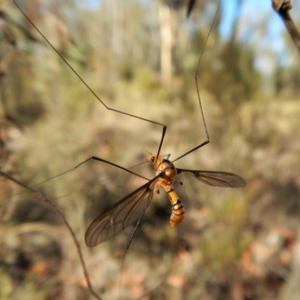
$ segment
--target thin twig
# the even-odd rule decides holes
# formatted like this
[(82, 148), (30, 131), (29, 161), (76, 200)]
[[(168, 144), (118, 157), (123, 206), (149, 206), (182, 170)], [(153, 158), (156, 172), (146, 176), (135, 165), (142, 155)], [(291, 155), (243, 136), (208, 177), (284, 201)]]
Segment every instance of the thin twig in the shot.
[(23, 183), (0, 170), (0, 175), (1, 175), (5, 178), (26, 189), (34, 194), (41, 200), (51, 207), (59, 216), (69, 232), (75, 244), (82, 267), (87, 284), (89, 289), (91, 293), (96, 299), (101, 300), (103, 300), (96, 293), (93, 289), (90, 280), (84, 261), (83, 257), (78, 240), (77, 239), (73, 230), (69, 224), (65, 217), (57, 207), (46, 197), (41, 193), (37, 191), (32, 188), (27, 186)]

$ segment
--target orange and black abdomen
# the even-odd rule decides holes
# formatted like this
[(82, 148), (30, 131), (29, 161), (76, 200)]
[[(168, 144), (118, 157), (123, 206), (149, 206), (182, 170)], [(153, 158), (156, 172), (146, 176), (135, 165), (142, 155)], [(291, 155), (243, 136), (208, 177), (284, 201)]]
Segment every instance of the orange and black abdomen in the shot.
[(184, 218), (184, 215), (185, 211), (181, 201), (179, 200), (178, 196), (172, 187), (170, 190), (166, 191), (167, 193), (172, 206), (172, 213), (170, 217), (170, 222), (171, 226), (175, 226), (181, 222)]

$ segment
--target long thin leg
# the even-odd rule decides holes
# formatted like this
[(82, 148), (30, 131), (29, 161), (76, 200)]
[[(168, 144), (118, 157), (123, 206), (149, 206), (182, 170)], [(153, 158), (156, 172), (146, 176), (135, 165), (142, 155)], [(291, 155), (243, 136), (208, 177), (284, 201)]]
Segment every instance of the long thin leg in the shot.
[(118, 168), (128, 172), (132, 174), (142, 178), (148, 181), (150, 180), (150, 179), (143, 176), (126, 168), (123, 167), (108, 161), (95, 156), (93, 156), (89, 158), (82, 162), (73, 168), (75, 169), (79, 167), (85, 163), (91, 160), (94, 160), (106, 163), (107, 164), (111, 165)]
[(195, 82), (198, 100), (201, 114), (202, 122), (203, 124), (206, 137), (206, 140), (199, 145), (185, 153), (181, 155), (172, 161), (173, 162), (174, 162), (182, 158), (200, 148), (204, 146), (210, 142), (209, 134), (208, 131), (205, 119), (201, 100), (198, 82), (198, 77), (200, 66), (200, 65), (205, 48), (205, 44), (206, 45), (210, 35), (216, 19), (216, 17), (218, 13), (220, 8), (220, 4), (221, 0), (220, 0), (218, 4), (218, 7), (211, 26), (201, 51), (197, 66), (194, 78)]
[(167, 128), (167, 126), (161, 123), (138, 116), (125, 112), (112, 108), (106, 105), (104, 101), (96, 94), (84, 80), (68, 62), (63, 56), (48, 40), (43, 34), (26, 15), (21, 8), (16, 2), (15, 0), (13, 0), (13, 1), (17, 7), (28, 21), (38, 32), (49, 45), (59, 56), (65, 63), (74, 73), (78, 78), (94, 96), (107, 110), (132, 117), (141, 120), (154, 124), (161, 126), (162, 126), (162, 133), (161, 138), (158, 149), (157, 156), (158, 157), (160, 153), (161, 149), (164, 139)]

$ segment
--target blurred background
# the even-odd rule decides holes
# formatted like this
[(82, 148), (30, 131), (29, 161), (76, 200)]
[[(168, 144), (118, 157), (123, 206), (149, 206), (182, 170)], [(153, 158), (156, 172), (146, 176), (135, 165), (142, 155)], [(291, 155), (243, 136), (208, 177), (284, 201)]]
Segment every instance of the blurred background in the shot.
[[(73, 169), (92, 154), (132, 170), (150, 179), (154, 176), (151, 166), (145, 163), (146, 151), (156, 154), (161, 137), (162, 126), (108, 110), (79, 80), (41, 36), (28, 22), (12, 1), (0, 2), (0, 98), (0, 154), (1, 170), (40, 192), (55, 204), (66, 217), (79, 242), (94, 290), (104, 299), (298, 299), (300, 270), (299, 245), (300, 150), (299, 103), (300, 81), (299, 54), (278, 15), (272, 10), (271, 1), (223, 1), (218, 9), (218, 1), (197, 1), (190, 17), (186, 17), (187, 1), (123, 1), (107, 0), (71, 1), (18, 0), (18, 3), (28, 17), (108, 107), (167, 125), (167, 131), (161, 154), (174, 159), (203, 142), (206, 138), (198, 102), (194, 78), (200, 54), (204, 50), (198, 75), (200, 93), (211, 143), (176, 162), (176, 166), (188, 169), (220, 170), (240, 174), (247, 182), (245, 189), (224, 189), (207, 186), (187, 176), (178, 176), (175, 187), (185, 207), (186, 215), (183, 222), (174, 229), (169, 224), (171, 207), (164, 191), (155, 196), (132, 240), (129, 250), (125, 250), (134, 228), (134, 224), (112, 239), (94, 248), (88, 248), (84, 242), (84, 233), (91, 221), (105, 209), (147, 181), (104, 163), (91, 161)], [(92, 299), (73, 240), (56, 213), (33, 194), (0, 176), (0, 227), (0, 299)], [(291, 14), (299, 25), (300, 1), (294, 0)]]

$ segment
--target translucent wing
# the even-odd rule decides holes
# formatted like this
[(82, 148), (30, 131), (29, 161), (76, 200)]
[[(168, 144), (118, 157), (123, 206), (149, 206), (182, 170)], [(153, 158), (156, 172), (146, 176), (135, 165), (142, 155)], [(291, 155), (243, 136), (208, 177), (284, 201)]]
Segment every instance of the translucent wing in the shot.
[(178, 174), (183, 173), (191, 175), (196, 178), (196, 179), (205, 183), (212, 186), (223, 187), (230, 187), (234, 188), (243, 187), (246, 185), (246, 181), (241, 177), (238, 175), (232, 173), (219, 171), (213, 171), (195, 170), (177, 169)]
[(92, 247), (109, 239), (127, 227), (127, 226), (141, 218), (145, 211), (147, 209), (151, 202), (157, 180), (160, 176), (157, 176), (130, 194), (125, 197), (109, 208), (103, 212), (91, 223), (86, 232), (85, 237), (85, 241), (87, 246)]

